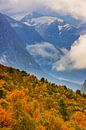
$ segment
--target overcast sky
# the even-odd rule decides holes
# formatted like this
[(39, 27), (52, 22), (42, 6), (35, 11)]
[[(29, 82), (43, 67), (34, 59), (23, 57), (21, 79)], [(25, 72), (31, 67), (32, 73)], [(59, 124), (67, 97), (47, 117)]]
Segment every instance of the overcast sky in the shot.
[(54, 11), (58, 12), (58, 11), (70, 14), (74, 17), (78, 19), (81, 19), (86, 21), (86, 0), (0, 0), (0, 12), (2, 12), (6, 14), (8, 14), (12, 16), (22, 17), (22, 15), (27, 14), (29, 12), (41, 10), (43, 11), (46, 10), (47, 12), (50, 11)]

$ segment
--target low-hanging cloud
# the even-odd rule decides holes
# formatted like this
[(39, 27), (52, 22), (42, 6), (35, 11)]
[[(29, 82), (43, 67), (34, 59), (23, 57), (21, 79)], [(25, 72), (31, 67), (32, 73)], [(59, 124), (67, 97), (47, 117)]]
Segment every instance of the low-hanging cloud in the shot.
[(56, 69), (58, 71), (73, 70), (74, 69), (86, 69), (86, 35), (82, 35), (79, 39), (79, 40), (74, 43), (71, 48), (70, 51), (66, 50), (65, 53), (65, 55), (61, 57), (61, 59), (55, 63), (53, 65), (53, 69)]
[(0, 0), (0, 10), (3, 10), (7, 12), (8, 9), (8, 13), (20, 15), (20, 14), (26, 12), (24, 13), (28, 13), (28, 11), (42, 10), (46, 9), (44, 10), (49, 11), (47, 10), (51, 11), (50, 10), (58, 12), (58, 11), (70, 14), (74, 17), (80, 19), (82, 19), (86, 21), (86, 0), (70, 0), (72, 1), (66, 0), (34, 0), (36, 1), (32, 0)]
[(41, 43), (37, 43), (32, 45), (28, 45), (27, 44), (26, 49), (31, 55), (36, 56), (36, 55), (40, 56), (44, 58), (50, 58), (57, 59), (58, 55), (59, 55), (59, 51), (51, 44), (47, 42), (43, 42), (40, 44)]

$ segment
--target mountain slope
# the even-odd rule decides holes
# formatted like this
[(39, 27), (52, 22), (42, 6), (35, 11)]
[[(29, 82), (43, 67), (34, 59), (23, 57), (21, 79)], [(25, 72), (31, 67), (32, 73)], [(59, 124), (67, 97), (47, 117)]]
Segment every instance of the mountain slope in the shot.
[(19, 38), (16, 33), (10, 25), (7, 20), (5, 16), (5, 15), (0, 14), (0, 59), (1, 59), (0, 61), (7, 65), (15, 66), (15, 67), (25, 70), (29, 70), (31, 68), (35, 69), (38, 68), (39, 68), (39, 67), (33, 58), (29, 53), (29, 52), (26, 51), (22, 45), (22, 41)]
[[(34, 59), (27, 49), (26, 50), (26, 45), (18, 35), (15, 30), (11, 25), (8, 20), (6, 15), (0, 14), (0, 63), (5, 64), (3, 65), (13, 66), (22, 70), (24, 70), (28, 72), (36, 74), (39, 78), (44, 76), (45, 77), (49, 79), (51, 82), (51, 80), (54, 81), (54, 77), (53, 79), (51, 75), (50, 77), (48, 73), (43, 71), (44, 68), (42, 66), (42, 70), (41, 68), (38, 64)], [(15, 21), (17, 23), (14, 19), (13, 21)], [(21, 22), (20, 25), (22, 25)], [(19, 26), (19, 21), (18, 24)], [(28, 31), (28, 28), (27, 29)], [(28, 36), (29, 38), (29, 35)], [(33, 36), (34, 38), (34, 35)]]
[[(16, 32), (16, 33), (23, 43), (24, 44), (22, 44), (27, 51), (28, 52), (32, 55), (39, 65), (43, 68), (45, 68), (45, 70), (52, 68), (52, 63), (58, 60), (59, 60), (60, 56), (63, 54), (61, 50), (59, 48), (55, 48), (52, 44), (45, 42), (43, 39), (35, 29), (35, 27), (26, 25), (9, 17), (6, 16), (6, 18), (8, 21), (10, 25)], [(38, 18), (39, 14), (33, 14), (34, 16), (34, 17)], [(33, 17), (31, 14), (29, 17), (29, 18)]]
[(34, 27), (28, 26), (22, 23), (11, 18), (7, 16), (6, 17), (6, 18), (10, 25), (16, 32), (16, 33), (20, 39), (21, 39), (24, 44), (23, 43), (24, 47), (26, 44), (31, 44), (34, 43), (32, 44), (37, 43), (44, 41), (43, 39), (35, 29)]

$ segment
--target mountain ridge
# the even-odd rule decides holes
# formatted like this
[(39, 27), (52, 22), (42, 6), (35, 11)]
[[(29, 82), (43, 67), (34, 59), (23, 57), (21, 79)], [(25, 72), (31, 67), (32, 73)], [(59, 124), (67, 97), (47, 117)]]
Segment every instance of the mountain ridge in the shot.
[(57, 17), (46, 16), (42, 15), (43, 16), (39, 15), (39, 17), (35, 18), (33, 14), (31, 18), (29, 18), (29, 15), (25, 17), (24, 16), (23, 20), (20, 20), (24, 23), (30, 26), (30, 25), (35, 27), (35, 28), (45, 41), (49, 42), (53, 44), (54, 44), (54, 46), (62, 48), (61, 47), (71, 48), (70, 47), (74, 41), (78, 39), (80, 35), (77, 28), (72, 25), (66, 23), (64, 20)]

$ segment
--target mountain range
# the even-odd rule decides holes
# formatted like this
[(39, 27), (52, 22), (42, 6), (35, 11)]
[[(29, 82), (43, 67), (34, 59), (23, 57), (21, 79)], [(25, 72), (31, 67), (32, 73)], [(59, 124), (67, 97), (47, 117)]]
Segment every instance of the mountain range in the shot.
[(36, 13), (31, 13), (33, 14), (30, 14), (24, 17), (21, 21), (26, 24), (30, 26), (36, 27), (35, 28), (36, 30), (41, 36), (45, 41), (52, 43), (55, 47), (66, 48), (70, 48), (70, 47), (74, 41), (78, 39), (79, 37), (79, 32), (77, 28), (72, 25), (71, 25), (67, 23), (62, 19), (56, 17), (48, 16), (41, 15)]
[(53, 63), (57, 62), (65, 53), (64, 51), (65, 49), (70, 50), (71, 45), (80, 37), (80, 33), (85, 33), (85, 29), (83, 29), (85, 25), (86, 24), (84, 24), (78, 28), (71, 24), (64, 21), (64, 19), (59, 18), (55, 16), (50, 16), (41, 14), (34, 12), (27, 15), (19, 21), (16, 20), (6, 15), (0, 13), (0, 63), (5, 64), (3, 65), (13, 66), (22, 70), (36, 74), (39, 77), (45, 76), (47, 78), (52, 81), (61, 84), (59, 83), (65, 84), (71, 87), (72, 86), (76, 87), (75, 90), (79, 84), (74, 82), (71, 81), (73, 80), (67, 80), (63, 78), (58, 78), (60, 74), (60, 76), (65, 76), (67, 73), (67, 78), (72, 76), (74, 75), (70, 72), (56, 72), (56, 71), (52, 69)]

